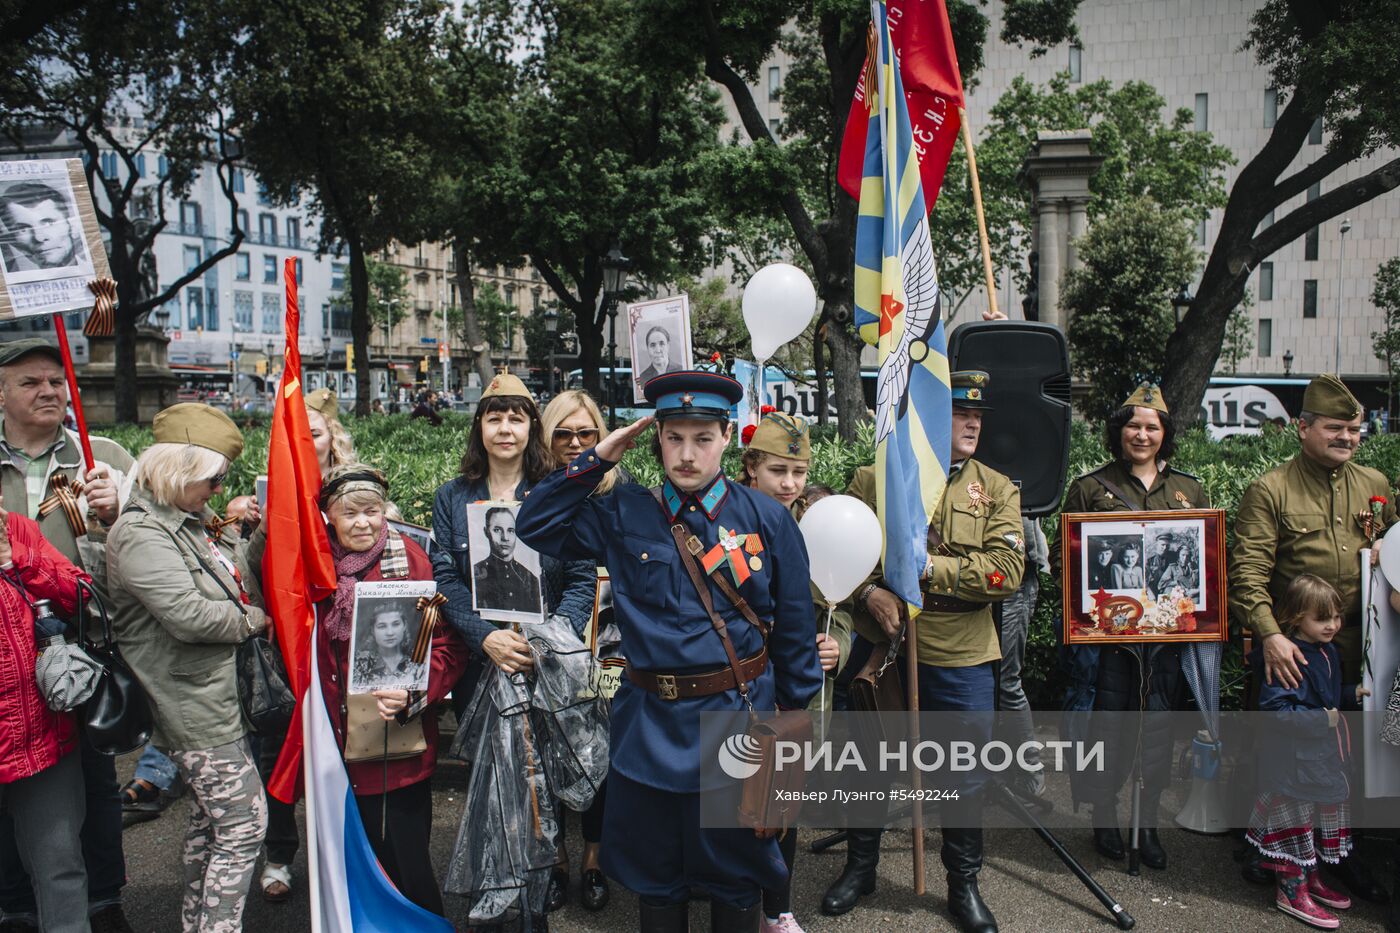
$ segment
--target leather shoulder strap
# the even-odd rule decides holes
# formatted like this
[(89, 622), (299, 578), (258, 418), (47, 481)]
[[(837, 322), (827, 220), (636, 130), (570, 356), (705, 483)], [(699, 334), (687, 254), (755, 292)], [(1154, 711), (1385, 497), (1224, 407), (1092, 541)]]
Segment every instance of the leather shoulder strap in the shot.
[(691, 548), (699, 549), (703, 547), (697, 539), (690, 535), (683, 524), (675, 523), (670, 528), (683, 562), (714, 628), (721, 640), (738, 689), (742, 697), (747, 700), (748, 685), (742, 673), (740, 662), (723, 620), (716, 612), (706, 583)]
[[(1130, 505), (1134, 504), (1133, 500), (1118, 486), (1107, 479), (1097, 472), (1090, 474), (1090, 476), (1109, 492)], [(1145, 510), (1145, 502), (1138, 505), (1140, 510)]]
[[(759, 618), (747, 602), (723, 576), (715, 575), (715, 583), (728, 600), (736, 607), (744, 618), (758, 629), (766, 641), (769, 634), (769, 626)], [(684, 560), (688, 552), (688, 546), (685, 539), (677, 538), (677, 544)], [(655, 499), (665, 508), (660, 487), (651, 487), (650, 491)], [(701, 598), (708, 604), (709, 594), (707, 588), (701, 587)], [(688, 530), (678, 524), (672, 526), (673, 535), (676, 527), (681, 527), (682, 534), (689, 538)], [(693, 552), (698, 555), (700, 550)]]

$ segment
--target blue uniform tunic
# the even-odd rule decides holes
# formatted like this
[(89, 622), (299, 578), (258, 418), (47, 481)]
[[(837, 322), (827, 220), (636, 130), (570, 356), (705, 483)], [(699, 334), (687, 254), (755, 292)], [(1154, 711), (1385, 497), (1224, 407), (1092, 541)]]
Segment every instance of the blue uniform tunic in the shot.
[[(682, 494), (665, 482), (660, 503), (645, 487), (623, 484), (607, 497), (589, 497), (612, 463), (600, 459), (593, 448), (540, 482), (518, 512), (517, 533), (531, 547), (562, 560), (589, 559), (609, 567), (616, 619), (631, 664), (642, 670), (682, 673), (726, 669), (727, 656), (682, 562), (669, 527), (677, 520), (698, 537), (707, 552), (720, 542), (721, 531), (757, 537), (763, 548), (756, 555), (740, 550), (750, 574), (737, 589), (760, 619), (771, 620), (768, 669), (749, 687), (755, 710), (803, 709), (821, 686), (807, 552), (795, 521), (776, 500), (726, 481), (721, 473), (695, 494)], [(611, 766), (622, 781), (610, 779), (604, 831), (604, 870), (638, 894), (662, 902), (684, 899), (691, 883), (705, 887), (717, 898), (743, 907), (757, 901), (760, 887), (781, 881), (786, 874), (775, 840), (758, 840), (749, 829), (700, 829), (697, 802), (701, 774), (700, 713), (744, 711), (738, 690), (667, 702), (624, 679), (612, 703)], [(763, 635), (709, 582), (712, 600), (741, 658), (758, 653)]]

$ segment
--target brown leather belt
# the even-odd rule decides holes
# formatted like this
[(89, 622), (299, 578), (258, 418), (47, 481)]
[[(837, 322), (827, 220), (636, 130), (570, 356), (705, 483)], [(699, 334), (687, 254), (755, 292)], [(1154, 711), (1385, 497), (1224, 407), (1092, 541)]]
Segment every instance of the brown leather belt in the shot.
[(923, 609), (931, 612), (966, 614), (979, 611), (988, 604), (969, 601), (954, 597), (932, 593), (925, 593), (923, 599)]
[[(737, 687), (733, 670), (729, 667), (706, 672), (683, 674), (662, 673), (636, 669), (629, 664), (626, 670), (628, 679), (637, 686), (667, 701), (718, 694)], [(739, 667), (746, 683), (755, 680), (766, 670), (768, 660), (766, 645), (757, 654), (739, 662)]]

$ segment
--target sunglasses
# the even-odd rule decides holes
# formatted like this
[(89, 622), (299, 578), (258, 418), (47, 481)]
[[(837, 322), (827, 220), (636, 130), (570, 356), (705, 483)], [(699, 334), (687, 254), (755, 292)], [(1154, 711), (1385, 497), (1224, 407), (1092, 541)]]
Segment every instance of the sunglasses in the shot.
[(208, 482), (211, 488), (215, 488), (222, 486), (228, 474), (227, 472), (222, 472), (208, 479)]
[(582, 446), (590, 446), (598, 440), (599, 430), (595, 428), (584, 429), (576, 431), (563, 428), (556, 428), (553, 432), (553, 442), (558, 443), (569, 443), (576, 438)]

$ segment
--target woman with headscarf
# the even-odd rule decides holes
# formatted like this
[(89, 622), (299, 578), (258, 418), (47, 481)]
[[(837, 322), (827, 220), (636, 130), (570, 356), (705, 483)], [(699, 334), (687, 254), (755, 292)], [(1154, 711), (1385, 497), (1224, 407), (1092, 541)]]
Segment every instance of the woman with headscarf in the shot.
[[(437, 761), (438, 729), (436, 705), (446, 697), (467, 663), (467, 648), (455, 630), (439, 620), (436, 607), (423, 608), (422, 625), (433, 625), (426, 693), (384, 688), (373, 690), (374, 706), (345, 693), (351, 667), (350, 640), (357, 582), (432, 580), (431, 561), (418, 545), (389, 528), (384, 513), (390, 487), (382, 472), (371, 467), (352, 463), (333, 468), (323, 484), (319, 502), (327, 517), (337, 581), (335, 593), (319, 605), (316, 650), (322, 691), (339, 746), (347, 754), (347, 738), (378, 718), (389, 728), (406, 728), (422, 733), (423, 752), (386, 761), (383, 755), (347, 755), (346, 767), (364, 827), (377, 859), (400, 892), (413, 903), (440, 916), (445, 911), (429, 848), (432, 820), (431, 778)], [(415, 660), (404, 655), (400, 672), (408, 680), (416, 679)]]

